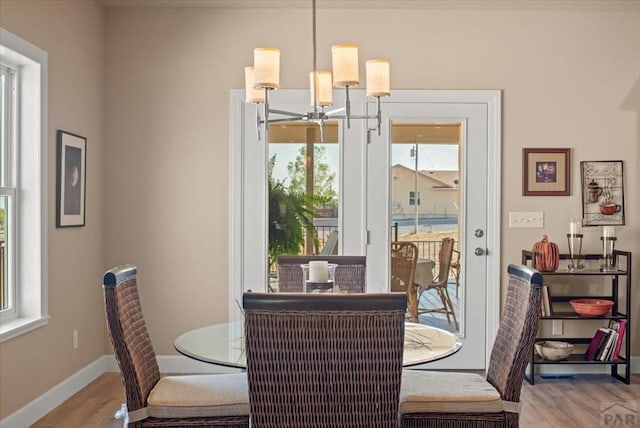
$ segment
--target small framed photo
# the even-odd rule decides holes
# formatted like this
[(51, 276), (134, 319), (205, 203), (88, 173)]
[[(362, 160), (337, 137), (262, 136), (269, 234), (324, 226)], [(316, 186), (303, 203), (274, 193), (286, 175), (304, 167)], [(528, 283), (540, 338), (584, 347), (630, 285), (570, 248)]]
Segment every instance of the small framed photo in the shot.
[(80, 227), (85, 226), (86, 177), (86, 138), (58, 129), (57, 136), (56, 206), (56, 227)]
[(583, 216), (583, 226), (625, 225), (623, 161), (581, 161), (581, 185)]
[(523, 196), (570, 196), (570, 148), (523, 148)]

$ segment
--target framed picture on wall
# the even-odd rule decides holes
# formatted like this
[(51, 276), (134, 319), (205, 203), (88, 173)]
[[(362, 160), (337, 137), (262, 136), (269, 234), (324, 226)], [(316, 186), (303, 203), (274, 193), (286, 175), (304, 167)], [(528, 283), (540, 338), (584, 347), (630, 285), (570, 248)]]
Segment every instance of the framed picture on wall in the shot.
[(56, 227), (80, 227), (85, 226), (86, 176), (86, 138), (58, 129), (57, 136), (56, 206)]
[(625, 225), (624, 204), (623, 161), (581, 161), (581, 182), (583, 217), (583, 226), (618, 225)]
[(570, 148), (523, 148), (523, 196), (570, 196)]

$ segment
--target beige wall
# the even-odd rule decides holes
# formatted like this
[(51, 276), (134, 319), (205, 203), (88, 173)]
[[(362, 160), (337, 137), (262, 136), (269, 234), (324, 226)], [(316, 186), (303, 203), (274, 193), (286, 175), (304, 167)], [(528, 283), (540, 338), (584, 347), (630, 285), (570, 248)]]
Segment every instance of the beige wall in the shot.
[[(269, 44), (282, 48), (282, 87), (306, 88), (310, 62), (309, 9), (107, 9), (103, 57), (102, 52), (102, 11), (92, 2), (1, 1), (0, 25), (50, 52), (50, 213), (53, 220), (55, 128), (67, 129), (88, 137), (89, 149), (87, 228), (59, 230), (49, 226), (51, 324), (0, 346), (2, 418), (108, 350), (103, 345), (103, 313), (98, 279), (106, 266), (132, 261), (140, 267), (141, 297), (152, 339), (159, 354), (173, 354), (173, 339), (184, 330), (227, 319), (228, 259), (228, 168), (229, 88), (243, 88), (243, 67), (252, 63), (252, 47)], [(320, 9), (318, 15), (319, 66), (329, 65), (329, 45), (345, 41), (361, 45), (361, 59), (384, 55), (391, 60), (393, 89), (503, 89), (502, 217), (507, 220), (509, 211), (544, 210), (546, 232), (562, 246), (568, 218), (580, 215), (579, 160), (625, 159), (627, 225), (617, 244), (636, 253), (633, 270), (640, 273), (640, 229), (638, 196), (640, 155), (640, 7), (637, 2), (590, 2), (585, 12), (579, 2), (561, 3), (570, 10), (526, 10), (519, 1), (498, 9), (449, 10), (430, 8), (387, 10)], [(521, 197), (521, 152), (523, 147), (572, 147), (572, 197)], [(520, 249), (529, 247), (543, 234), (541, 229), (508, 229), (503, 221), (502, 264), (519, 261)], [(80, 324), (81, 350), (71, 352), (71, 329)], [(588, 231), (584, 246), (593, 251), (598, 234)], [(634, 332), (634, 355), (640, 355), (640, 330)], [(102, 110), (102, 83), (106, 83), (106, 112)], [(640, 292), (632, 304), (638, 314)], [(619, 10), (602, 10), (602, 3)]]
[[(287, 88), (305, 88), (310, 65), (309, 9), (177, 9), (112, 9), (108, 11), (107, 62), (109, 79), (107, 101), (107, 187), (108, 214), (107, 253), (110, 264), (132, 261), (141, 267), (142, 297), (154, 344), (160, 353), (173, 353), (172, 340), (186, 329), (227, 319), (227, 233), (229, 88), (243, 88), (243, 67), (252, 63), (252, 48), (259, 45), (278, 46), (282, 50), (281, 85)], [(640, 233), (638, 218), (638, 142), (640, 8), (636, 2), (634, 11), (599, 11), (590, 3), (589, 10), (440, 10), (320, 9), (318, 15), (319, 66), (329, 65), (329, 45), (342, 41), (359, 43), (362, 57), (387, 56), (392, 62), (392, 87), (400, 89), (503, 89), (503, 154), (502, 217), (507, 220), (509, 211), (543, 210), (546, 216), (544, 229), (507, 229), (505, 221), (502, 232), (502, 264), (519, 261), (521, 248), (529, 248), (546, 232), (562, 246), (569, 218), (580, 215), (579, 160), (625, 159), (627, 224), (618, 246), (638, 253)], [(572, 197), (521, 197), (521, 158), (522, 147), (573, 147)], [(598, 239), (595, 231), (588, 231), (584, 246), (593, 251)], [(634, 333), (636, 354), (640, 348), (640, 334)]]
[[(48, 285), (50, 319), (48, 325), (0, 344), (0, 420), (98, 358), (105, 353), (104, 321), (101, 297), (100, 278), (104, 270), (103, 162), (104, 76), (104, 11), (94, 2), (74, 1), (4, 1), (0, 1), (0, 26), (48, 52), (48, 199), (48, 254), (49, 258)], [(56, 129), (61, 129), (87, 137), (87, 181), (86, 226), (82, 228), (55, 229)], [(72, 351), (72, 332), (75, 328), (79, 330), (79, 348)]]

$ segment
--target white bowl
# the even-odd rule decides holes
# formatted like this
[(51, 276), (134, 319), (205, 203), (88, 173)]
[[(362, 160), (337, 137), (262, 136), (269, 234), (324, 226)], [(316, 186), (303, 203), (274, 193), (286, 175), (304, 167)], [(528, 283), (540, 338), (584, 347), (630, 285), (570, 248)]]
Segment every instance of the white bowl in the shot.
[(568, 358), (573, 351), (574, 345), (570, 343), (558, 341), (546, 341), (542, 342), (535, 343), (535, 349), (537, 354), (544, 359), (554, 361), (562, 360)]

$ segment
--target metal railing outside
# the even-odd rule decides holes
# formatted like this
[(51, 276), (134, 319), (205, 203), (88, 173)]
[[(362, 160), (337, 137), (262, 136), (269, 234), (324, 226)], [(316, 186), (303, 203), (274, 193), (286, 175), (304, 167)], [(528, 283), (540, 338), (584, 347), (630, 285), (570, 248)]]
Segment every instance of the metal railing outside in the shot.
[[(435, 262), (434, 275), (437, 275), (439, 268), (439, 255), (442, 244), (441, 240), (401, 240), (404, 242), (411, 242), (415, 244), (418, 248), (418, 257), (421, 258), (431, 259)], [(454, 243), (454, 249), (458, 250), (458, 242), (457, 239)]]
[[(425, 258), (433, 260), (436, 264), (433, 272), (437, 273), (439, 265), (439, 254), (441, 246), (441, 240), (416, 240), (402, 239), (400, 240), (414, 243), (418, 247), (419, 253), (419, 258)], [(339, 230), (337, 225), (316, 225), (315, 227), (318, 235), (319, 243), (318, 250), (323, 248), (331, 232)], [(393, 241), (399, 241), (398, 223), (394, 222), (391, 226), (392, 238)], [(454, 249), (458, 250), (458, 240), (456, 239), (454, 243)]]

